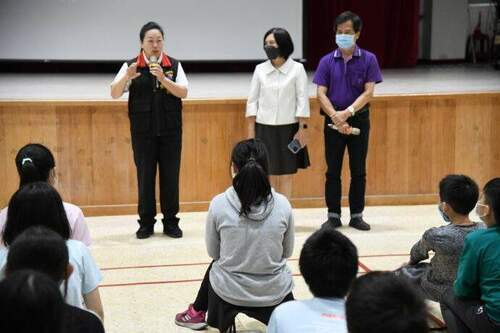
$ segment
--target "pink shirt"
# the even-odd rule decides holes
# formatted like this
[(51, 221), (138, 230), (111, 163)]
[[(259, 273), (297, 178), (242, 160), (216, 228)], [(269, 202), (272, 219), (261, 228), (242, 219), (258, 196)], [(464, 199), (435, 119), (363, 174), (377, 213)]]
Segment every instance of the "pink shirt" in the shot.
[[(70, 238), (76, 240), (80, 241), (87, 246), (91, 246), (91, 239), (90, 235), (82, 210), (77, 206), (70, 203), (63, 202), (64, 207), (71, 230)], [(8, 208), (6, 207), (0, 211), (0, 231), (3, 235), (3, 231), (6, 221)], [(3, 242), (1, 242), (0, 247), (4, 246)]]

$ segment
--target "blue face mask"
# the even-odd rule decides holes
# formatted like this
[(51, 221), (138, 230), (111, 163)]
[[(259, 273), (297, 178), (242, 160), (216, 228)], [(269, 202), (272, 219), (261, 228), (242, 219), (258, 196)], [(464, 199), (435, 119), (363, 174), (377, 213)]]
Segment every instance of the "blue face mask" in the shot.
[(336, 34), (336, 44), (342, 49), (349, 49), (353, 47), (355, 43), (354, 36), (355, 38), (355, 35), (345, 34)]
[(444, 212), (441, 206), (441, 204), (439, 204), (438, 207), (438, 209), (443, 219), (446, 223), (450, 223), (451, 221), (451, 220), (448, 215)]

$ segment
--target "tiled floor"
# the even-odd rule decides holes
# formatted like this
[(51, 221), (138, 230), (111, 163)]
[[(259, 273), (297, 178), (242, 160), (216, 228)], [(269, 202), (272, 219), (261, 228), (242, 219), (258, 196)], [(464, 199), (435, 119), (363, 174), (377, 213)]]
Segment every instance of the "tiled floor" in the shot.
[[(429, 65), (406, 69), (387, 69), (382, 71), (384, 81), (376, 87), (375, 95), (448, 93), (496, 91), (500, 91), (500, 71), (496, 71), (489, 65), (458, 64), (460, 65)], [(10, 99), (35, 100), (111, 100), (109, 86), (115, 74), (0, 74), (0, 100)], [(186, 67), (187, 74), (190, 84), (188, 97), (193, 99), (220, 98), (246, 98), (249, 90), (252, 73), (214, 73), (210, 74), (190, 73)], [(309, 96), (316, 96), (316, 87), (312, 82), (313, 72), (309, 72)], [(122, 98), (127, 98), (126, 93)]]
[[(93, 254), (102, 270), (104, 279), (100, 288), (105, 310), (105, 325), (108, 332), (189, 332), (189, 330), (178, 327), (174, 324), (174, 315), (187, 307), (194, 299), (201, 280), (210, 260), (206, 253), (203, 236), (205, 213), (184, 213), (180, 215), (185, 236), (181, 239), (171, 239), (161, 234), (161, 225), (157, 225), (157, 232), (152, 238), (145, 240), (136, 240), (134, 234), (136, 227), (135, 216), (94, 217), (88, 219), (94, 243), (91, 249)], [(361, 232), (345, 226), (339, 229), (357, 245), (360, 257), (360, 272), (395, 269), (402, 263), (407, 261), (410, 247), (426, 229), (442, 223), (435, 206), (393, 206), (389, 207), (367, 207), (365, 217), (372, 225), (372, 230), (368, 232)], [(310, 294), (305, 283), (298, 273), (297, 260), (303, 243), (308, 236), (319, 227), (325, 218), (325, 209), (298, 209), (294, 211), (296, 223), (296, 243), (293, 256), (289, 264), (295, 276), (295, 297), (299, 299), (308, 298)], [(255, 329), (265, 332), (265, 326), (251, 319), (244, 317), (238, 317), (238, 329), (243, 330)], [(437, 303), (430, 303), (431, 312), (438, 318), (430, 321), (434, 327), (441, 317)], [(343, 215), (348, 217), (348, 210)]]

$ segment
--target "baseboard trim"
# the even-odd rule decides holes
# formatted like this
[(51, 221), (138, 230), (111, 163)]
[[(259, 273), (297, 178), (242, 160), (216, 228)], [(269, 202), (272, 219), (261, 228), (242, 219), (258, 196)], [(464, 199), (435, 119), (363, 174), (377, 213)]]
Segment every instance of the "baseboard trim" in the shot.
[[(366, 196), (366, 206), (382, 206), (405, 205), (421, 205), (437, 203), (438, 199), (438, 194), (413, 194), (409, 195), (370, 195)], [(124, 204), (122, 205), (104, 205), (80, 206), (86, 216), (99, 216), (122, 215), (133, 215), (137, 213), (137, 204)], [(310, 198), (294, 198), (290, 200), (293, 208), (321, 208), (326, 207), (324, 197), (312, 197)], [(180, 202), (180, 208), (181, 212), (198, 212), (207, 211), (209, 206), (210, 202), (206, 201), (200, 202)], [(348, 201), (347, 197), (342, 197), (342, 206), (348, 206)], [(159, 205), (157, 205), (157, 210), (160, 211)]]

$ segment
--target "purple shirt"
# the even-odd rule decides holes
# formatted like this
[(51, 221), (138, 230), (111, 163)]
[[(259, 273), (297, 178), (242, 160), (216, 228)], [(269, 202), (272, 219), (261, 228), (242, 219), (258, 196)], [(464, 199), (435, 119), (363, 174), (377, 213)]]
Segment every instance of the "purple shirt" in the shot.
[(339, 48), (321, 58), (313, 80), (316, 85), (327, 87), (327, 95), (336, 110), (343, 110), (349, 107), (364, 91), (364, 83), (373, 82), (377, 83), (382, 82), (382, 77), (376, 56), (372, 53), (356, 46), (352, 58), (345, 63)]

